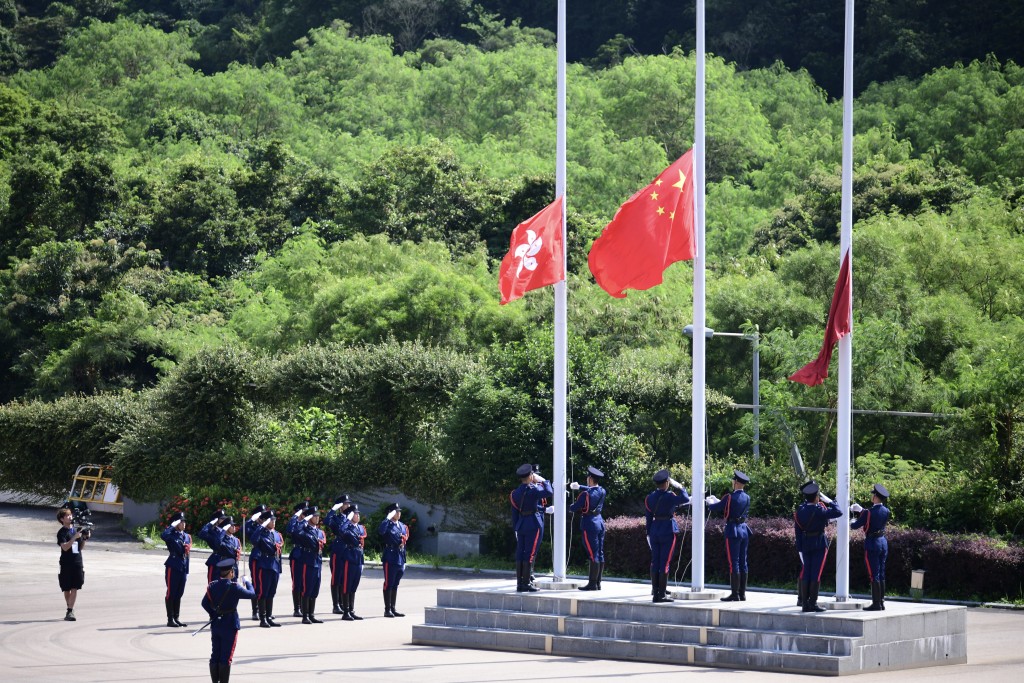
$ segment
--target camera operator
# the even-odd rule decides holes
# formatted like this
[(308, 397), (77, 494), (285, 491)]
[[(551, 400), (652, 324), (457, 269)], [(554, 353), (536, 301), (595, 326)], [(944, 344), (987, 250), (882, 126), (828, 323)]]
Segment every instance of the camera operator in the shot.
[(73, 512), (65, 507), (57, 511), (57, 519), (63, 527), (57, 532), (57, 541), (61, 548), (60, 565), (60, 571), (58, 577), (60, 587), (64, 595), (67, 607), (64, 621), (77, 621), (73, 610), (76, 600), (77, 592), (84, 586), (84, 569), (81, 552), (90, 534), (88, 529), (77, 531), (74, 526)]

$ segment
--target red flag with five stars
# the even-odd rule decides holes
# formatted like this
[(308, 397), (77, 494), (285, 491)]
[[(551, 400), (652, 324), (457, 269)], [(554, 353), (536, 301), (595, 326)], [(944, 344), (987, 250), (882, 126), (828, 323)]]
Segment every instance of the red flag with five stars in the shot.
[(562, 219), (563, 197), (558, 197), (554, 202), (516, 227), (511, 236), (510, 249), (503, 259), (499, 271), (499, 287), (502, 305), (521, 297), (528, 291), (556, 283), (565, 279)]
[(693, 153), (691, 149), (659, 175), (653, 182), (626, 201), (593, 244), (588, 257), (589, 267), (597, 283), (613, 297), (624, 298), (626, 289), (644, 290), (662, 283), (664, 270), (674, 262), (692, 259), (695, 254), (693, 170)]

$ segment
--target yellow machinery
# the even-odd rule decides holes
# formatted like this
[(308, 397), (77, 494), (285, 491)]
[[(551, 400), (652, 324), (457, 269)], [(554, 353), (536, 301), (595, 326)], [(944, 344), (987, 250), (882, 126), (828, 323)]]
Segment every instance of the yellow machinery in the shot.
[(124, 510), (120, 491), (111, 481), (112, 467), (107, 465), (83, 464), (77, 468), (68, 498), (70, 502), (78, 501), (86, 503), (91, 510), (121, 514)]

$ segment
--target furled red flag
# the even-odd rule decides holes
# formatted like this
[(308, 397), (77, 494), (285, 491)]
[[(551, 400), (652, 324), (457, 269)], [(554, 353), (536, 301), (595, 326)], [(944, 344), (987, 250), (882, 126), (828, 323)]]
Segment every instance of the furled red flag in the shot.
[(559, 197), (551, 204), (529, 219), (518, 225), (512, 233), (509, 251), (502, 260), (499, 273), (499, 286), (502, 305), (521, 297), (528, 291), (556, 283), (565, 279), (562, 219), (563, 198)]
[(622, 205), (612, 220), (594, 242), (588, 257), (589, 267), (597, 283), (613, 297), (624, 298), (626, 289), (644, 290), (662, 283), (663, 273), (672, 263), (693, 258), (695, 254), (693, 164), (692, 148), (665, 170), (649, 185), (635, 194)]
[(816, 359), (799, 370), (787, 379), (810, 386), (820, 385), (828, 375), (828, 370), (835, 344), (844, 336), (851, 332), (851, 288), (850, 253), (848, 250), (843, 259), (831, 302), (823, 345)]

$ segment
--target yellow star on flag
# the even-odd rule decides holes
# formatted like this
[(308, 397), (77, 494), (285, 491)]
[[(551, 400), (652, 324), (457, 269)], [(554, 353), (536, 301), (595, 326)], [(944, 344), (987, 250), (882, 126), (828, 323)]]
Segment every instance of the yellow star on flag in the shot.
[(655, 201), (657, 201), (659, 196), (657, 192), (652, 192), (650, 196), (651, 199)]
[(686, 182), (686, 175), (679, 169), (679, 181), (671, 186), (677, 188), (679, 188), (681, 192)]
[(659, 206), (657, 209), (657, 214), (659, 215), (663, 215), (665, 212), (664, 207)]

